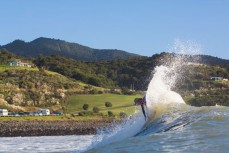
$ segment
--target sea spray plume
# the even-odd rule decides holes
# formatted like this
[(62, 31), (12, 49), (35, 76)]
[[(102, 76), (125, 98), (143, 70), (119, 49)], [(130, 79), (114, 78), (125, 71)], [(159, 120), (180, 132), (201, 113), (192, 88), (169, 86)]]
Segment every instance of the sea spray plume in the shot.
[(199, 61), (198, 56), (194, 56), (195, 54), (200, 53), (201, 48), (198, 44), (191, 41), (186, 41), (188, 42), (184, 43), (178, 40), (176, 40), (173, 47), (169, 50), (175, 53), (171, 54), (166, 54), (163, 58), (164, 64), (163, 62), (161, 66), (156, 67), (153, 73), (153, 76), (149, 84), (146, 96), (147, 98), (147, 105), (149, 112), (150, 116), (154, 118), (158, 115), (163, 114), (165, 110), (166, 112), (167, 110), (167, 106), (170, 105), (174, 105), (182, 103), (184, 104), (184, 102), (181, 96), (177, 93), (171, 90), (176, 87), (177, 82), (181, 82), (184, 79), (186, 70), (184, 69), (187, 64), (191, 62), (195, 62)]
[(184, 102), (181, 96), (175, 92), (171, 90), (171, 88), (175, 83), (176, 78), (176, 74), (171, 74), (171, 71), (174, 72), (174, 67), (170, 68), (165, 66), (159, 66), (155, 68), (155, 72), (153, 78), (149, 84), (146, 96), (147, 100), (147, 106), (149, 115), (154, 118), (157, 117), (155, 113), (157, 113), (157, 115), (163, 114), (165, 110), (166, 112), (167, 110), (167, 106), (171, 104), (184, 103)]
[(169, 51), (177, 54), (190, 55), (196, 55), (201, 53), (202, 52), (202, 48), (201, 45), (193, 41), (189, 40), (185, 42), (180, 41), (179, 39), (175, 39), (174, 43), (172, 47), (170, 47)]

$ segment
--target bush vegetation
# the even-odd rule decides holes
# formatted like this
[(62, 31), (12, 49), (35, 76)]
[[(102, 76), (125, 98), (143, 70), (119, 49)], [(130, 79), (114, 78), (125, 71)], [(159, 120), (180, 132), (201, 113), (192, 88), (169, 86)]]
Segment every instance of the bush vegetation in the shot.
[(83, 107), (84, 110), (88, 110), (89, 106), (89, 104), (84, 104)]
[(99, 113), (99, 111), (100, 111), (98, 107), (93, 107), (93, 112), (95, 113)]
[(122, 112), (120, 112), (119, 116), (122, 118), (126, 118), (128, 115), (126, 113)]
[(115, 117), (114, 113), (111, 111), (109, 111), (107, 112), (109, 117)]
[(112, 107), (112, 103), (110, 102), (105, 102), (105, 106), (108, 107)]

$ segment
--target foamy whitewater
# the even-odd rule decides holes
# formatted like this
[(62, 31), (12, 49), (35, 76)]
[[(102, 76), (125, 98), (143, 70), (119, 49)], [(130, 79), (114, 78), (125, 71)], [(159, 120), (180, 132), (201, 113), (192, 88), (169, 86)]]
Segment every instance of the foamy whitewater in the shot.
[[(185, 60), (183, 56), (177, 56), (172, 62), (156, 67), (151, 77), (152, 77), (147, 90), (146, 95), (148, 118), (146, 122), (139, 108), (136, 109), (136, 111), (131, 118), (127, 118), (121, 125), (114, 124), (112, 128), (98, 129), (98, 134), (91, 136), (70, 136), (46, 137), (0, 138), (0, 153), (7, 152), (91, 152), (102, 153), (137, 152), (135, 153), (144, 152), (228, 152), (229, 146), (229, 109), (226, 107), (192, 107), (185, 104), (184, 101), (180, 95), (172, 90), (176, 85), (176, 84), (185, 74), (181, 73)], [(195, 46), (177, 41), (174, 46), (174, 50), (179, 53), (184, 53), (186, 49), (190, 53), (196, 52), (199, 48)]]

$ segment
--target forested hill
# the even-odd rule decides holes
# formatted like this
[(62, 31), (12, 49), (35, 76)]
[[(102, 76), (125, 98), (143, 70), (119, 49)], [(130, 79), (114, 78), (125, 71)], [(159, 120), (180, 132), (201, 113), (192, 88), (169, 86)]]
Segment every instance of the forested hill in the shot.
[[(109, 61), (105, 61), (87, 62), (76, 60), (57, 55), (47, 56), (39, 56), (33, 61), (36, 66), (41, 68), (59, 73), (63, 75), (83, 82), (87, 84), (103, 87), (110, 88), (118, 88), (116, 87), (124, 88), (122, 87), (130, 88), (130, 86), (134, 84), (135, 89), (140, 90), (146, 90), (148, 84), (150, 80), (152, 72), (157, 65), (163, 65), (171, 63), (177, 56), (187, 56), (185, 57), (181, 57), (188, 60), (186, 62), (205, 64), (209, 65), (210, 68), (206, 71), (203, 71), (207, 68), (202, 68), (199, 73), (194, 73), (199, 76), (194, 76), (189, 79), (193, 80), (196, 78), (207, 80), (213, 76), (217, 76), (227, 78), (229, 78), (229, 60), (226, 60), (210, 56), (202, 55), (188, 56), (190, 55), (182, 55), (166, 53), (162, 53), (160, 54), (156, 54), (151, 57), (138, 57), (131, 59), (121, 59)], [(0, 64), (7, 64), (12, 58), (16, 58), (23, 59), (11, 53), (6, 50), (2, 49), (0, 52)]]
[[(117, 86), (122, 88), (125, 87), (130, 88), (131, 84), (134, 84), (135, 89), (142, 90), (146, 90), (148, 83), (149, 83), (152, 72), (156, 66), (160, 65), (169, 64), (179, 55), (167, 53), (162, 53), (160, 54), (156, 54), (151, 57), (139, 57), (132, 59), (122, 59), (110, 61), (84, 62), (70, 59), (55, 55), (47, 57), (40, 57), (35, 60), (35, 64), (40, 67), (53, 71), (57, 72), (61, 74), (86, 83), (97, 86), (108, 87), (113, 87)], [(199, 65), (202, 64), (211, 63), (211, 61), (208, 61), (209, 56), (201, 55), (192, 56), (184, 55), (179, 56), (188, 56), (186, 57), (182, 57), (188, 60), (186, 62), (194, 63), (189, 66), (195, 66), (196, 62), (198, 66), (203, 68), (198, 70), (202, 71), (194, 74), (199, 76), (194, 76), (190, 79), (192, 80), (196, 77), (200, 79), (208, 80), (212, 76), (218, 76), (222, 77), (229, 78), (229, 60), (221, 60), (217, 58), (215, 62), (208, 66), (210, 68), (206, 71), (203, 70), (207, 69)], [(218, 68), (219, 65), (222, 68)], [(214, 57), (211, 58), (214, 59)]]
[[(182, 69), (179, 69), (180, 78), (173, 90), (177, 91), (183, 97), (191, 97), (189, 104), (198, 106), (207, 105), (215, 105), (216, 103), (229, 106), (229, 81), (226, 80), (229, 79), (229, 60), (226, 60), (210, 56), (202, 55), (195, 55), (195, 56), (166, 53), (162, 53), (160, 54), (156, 54), (151, 57), (142, 57), (142, 56), (131, 59), (121, 59), (109, 61), (100, 61), (88, 62), (76, 60), (57, 55), (45, 56), (39, 56), (31, 61), (28, 58), (27, 61), (33, 62), (38, 67), (40, 71), (47, 70), (59, 73), (75, 81), (79, 81), (91, 85), (113, 89), (122, 88), (123, 93), (131, 94), (129, 89), (134, 86), (134, 90), (147, 90), (147, 87), (152, 77), (153, 72), (156, 66), (165, 65), (169, 66), (181, 58), (182, 60)], [(0, 65), (7, 65), (13, 58), (22, 59), (22, 58), (11, 53), (4, 49), (0, 50)], [(213, 80), (212, 77), (217, 77), (226, 78), (223, 80)], [(10, 72), (10, 76), (17, 76), (18, 71), (11, 74)], [(7, 71), (3, 71), (3, 75), (6, 75)], [(202, 101), (201, 103), (197, 103), (196, 101)], [(15, 80), (11, 78), (11, 82)]]
[(29, 42), (25, 42), (21, 40), (16, 40), (6, 45), (0, 46), (0, 48), (5, 48), (11, 52), (21, 56), (28, 57), (36, 57), (41, 54), (41, 55), (46, 56), (57, 54), (62, 56), (84, 61), (96, 61), (105, 60), (126, 59), (131, 59), (140, 55), (129, 53), (125, 51), (114, 49), (95, 49), (75, 43), (72, 43), (57, 39), (44, 38), (42, 37)]
[(212, 65), (229, 65), (229, 60), (228, 59), (226, 60), (227, 59), (222, 59), (220, 58), (207, 55), (202, 55), (200, 56), (202, 60), (202, 63)]

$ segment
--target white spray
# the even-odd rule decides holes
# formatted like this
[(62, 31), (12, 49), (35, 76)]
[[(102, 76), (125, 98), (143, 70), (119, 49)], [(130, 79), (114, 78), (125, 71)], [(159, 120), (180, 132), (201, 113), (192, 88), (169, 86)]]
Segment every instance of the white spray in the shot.
[[(198, 53), (200, 53), (200, 47), (198, 44), (191, 41), (186, 41), (188, 42), (184, 43), (178, 40), (176, 40), (173, 47), (170, 50), (170, 52), (175, 52), (174, 56), (173, 58), (169, 60), (165, 58), (164, 65), (158, 66), (154, 69), (154, 74), (149, 84), (148, 89), (146, 95), (147, 106), (149, 111), (149, 116), (155, 118), (155, 115), (159, 115), (170, 110), (167, 110), (169, 106), (174, 105), (185, 104), (185, 103), (181, 96), (177, 93), (171, 90), (171, 88), (175, 86), (177, 82), (182, 80), (184, 74), (182, 73), (185, 65), (189, 62), (190, 62), (190, 56), (188, 55), (194, 55)], [(200, 59), (194, 58), (196, 59), (192, 59), (194, 63)]]

